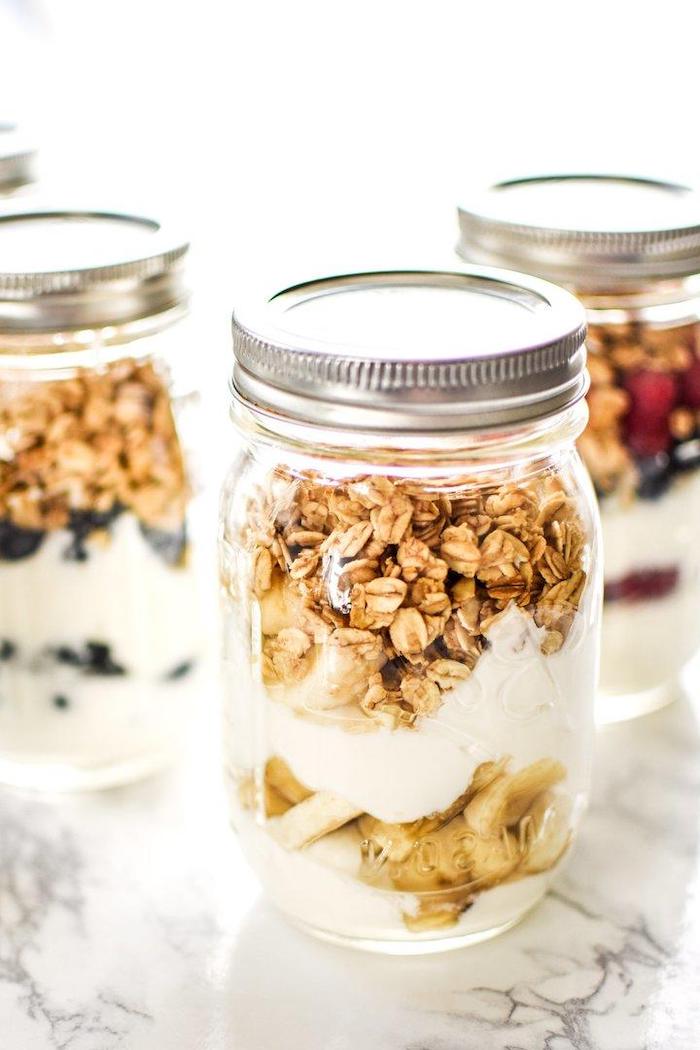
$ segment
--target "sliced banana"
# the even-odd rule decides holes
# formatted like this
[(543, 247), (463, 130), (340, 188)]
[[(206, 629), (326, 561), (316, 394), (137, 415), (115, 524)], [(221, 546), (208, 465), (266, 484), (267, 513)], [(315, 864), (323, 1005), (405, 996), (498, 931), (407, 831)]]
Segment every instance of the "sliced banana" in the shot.
[(480, 764), (475, 771), (470, 784), (468, 793), (471, 798), (487, 787), (500, 775), (506, 772), (511, 757), (507, 755), (496, 761), (487, 761)]
[(294, 776), (286, 762), (278, 756), (273, 756), (267, 762), (265, 772), (265, 781), (268, 786), (283, 797), (291, 806), (307, 799), (313, 792), (307, 788)]
[(539, 794), (546, 791), (565, 778), (566, 770), (562, 763), (556, 760), (544, 757), (512, 775), (505, 814), (504, 824), (511, 827), (523, 817)]
[(477, 838), (472, 846), (470, 874), (474, 889), (483, 889), (493, 886), (506, 879), (519, 865), (521, 858), (517, 837), (511, 832), (503, 829), (501, 833), (494, 835), (487, 839)]
[(438, 831), (455, 818), (463, 810), (472, 790), (471, 786), (445, 810), (412, 822), (393, 824), (386, 823), (366, 813), (361, 816), (358, 822), (359, 829), (364, 838), (372, 842), (375, 847), (386, 852), (387, 860), (402, 864), (422, 840)]
[(571, 802), (568, 797), (550, 792), (545, 792), (539, 796), (521, 822), (521, 834), (523, 859), (519, 870), (525, 874), (532, 874), (549, 870), (561, 859), (571, 840)]
[(550, 759), (542, 759), (513, 774), (502, 773), (494, 779), (469, 802), (463, 814), (467, 825), (481, 838), (489, 838), (502, 827), (512, 827), (522, 818), (538, 795), (564, 778), (566, 774), (565, 768), (560, 762)]
[(346, 824), (360, 815), (361, 810), (334, 793), (321, 791), (312, 795), (288, 810), (285, 814), (270, 821), (270, 831), (281, 845), (288, 850), (299, 849)]
[(300, 604), (300, 599), (279, 573), (274, 572), (272, 585), (259, 599), (262, 633), (267, 636), (274, 636), (284, 629), (289, 627), (298, 626), (297, 610)]
[(375, 848), (375, 852), (385, 852), (387, 860), (401, 864), (410, 854), (416, 842), (415, 826), (418, 822), (399, 824), (392, 824), (386, 823), (364, 812), (358, 820), (358, 827), (363, 838), (371, 842)]
[(280, 816), (287, 812), (291, 808), (292, 804), (286, 797), (267, 783), (265, 785), (265, 814), (268, 818)]

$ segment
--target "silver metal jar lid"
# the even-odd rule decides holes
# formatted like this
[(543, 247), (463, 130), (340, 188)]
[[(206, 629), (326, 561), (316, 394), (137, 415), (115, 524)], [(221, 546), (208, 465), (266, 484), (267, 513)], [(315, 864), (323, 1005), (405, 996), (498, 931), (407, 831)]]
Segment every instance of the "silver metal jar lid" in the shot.
[(596, 174), (561, 174), (523, 178), (496, 183), (458, 209), (461, 236), (458, 251), (463, 258), (473, 262), (516, 267), (546, 278), (571, 284), (579, 289), (607, 289), (632, 285), (647, 278), (658, 279), (688, 276), (700, 272), (700, 192), (686, 185), (643, 177)]
[(157, 314), (187, 300), (181, 264), (189, 244), (151, 218), (114, 211), (35, 208), (17, 205), (0, 211), (0, 330), (56, 330), (113, 324)]
[(259, 311), (233, 313), (234, 393), (246, 403), (290, 417), (327, 426), (386, 431), (450, 431), (495, 426), (539, 418), (574, 404), (586, 391), (584, 309), (570, 293), (536, 278), (499, 270), (477, 269), (466, 271), (384, 271), (328, 277), (290, 287), (271, 297)]
[(0, 122), (0, 194), (12, 191), (32, 181), (33, 177), (33, 166), (36, 154), (36, 150), (24, 137), (16, 125)]

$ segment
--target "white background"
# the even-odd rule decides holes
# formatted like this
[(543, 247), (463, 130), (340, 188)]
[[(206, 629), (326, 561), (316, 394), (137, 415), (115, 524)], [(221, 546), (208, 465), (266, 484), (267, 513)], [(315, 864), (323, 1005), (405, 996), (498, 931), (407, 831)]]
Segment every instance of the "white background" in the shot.
[(224, 342), (229, 308), (251, 278), (274, 282), (278, 274), (302, 277), (340, 266), (450, 255), (455, 233), (453, 206), (470, 184), (496, 174), (579, 166), (699, 175), (697, 4), (670, 0), (661, 4), (592, 0), (587, 3), (435, 0), (278, 0), (0, 0), (0, 113), (30, 122), (41, 145), (44, 185), (79, 199), (152, 202), (187, 219), (201, 254), (196, 278), (200, 295), (216, 290), (211, 309), (220, 316)]

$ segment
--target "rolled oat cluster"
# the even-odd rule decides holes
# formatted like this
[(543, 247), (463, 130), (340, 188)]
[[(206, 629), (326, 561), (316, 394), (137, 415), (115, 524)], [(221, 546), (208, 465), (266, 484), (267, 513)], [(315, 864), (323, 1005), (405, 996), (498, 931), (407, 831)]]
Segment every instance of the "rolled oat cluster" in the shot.
[(335, 485), (278, 470), (269, 478), (269, 486), (251, 501), (244, 543), (254, 553), (254, 591), (262, 606), (264, 677), (268, 685), (315, 683), (304, 691), (306, 706), (320, 710), (357, 700), (366, 717), (395, 725), (411, 725), (416, 717), (437, 710), (443, 693), (471, 674), (484, 648), (488, 630), (511, 603), (526, 612), (542, 630), (542, 653), (555, 653), (564, 643), (585, 584), (583, 529), (572, 500), (554, 476), (520, 484), (471, 486), (460, 478), (448, 489), (377, 476), (361, 477)]
[(94, 513), (97, 520), (118, 510), (130, 510), (147, 526), (164, 530), (177, 528), (183, 520), (189, 493), (168, 390), (151, 363), (140, 364), (126, 359), (108, 367), (104, 372), (86, 371), (68, 380), (7, 385), (0, 400), (0, 432), (4, 451), (0, 461), (0, 518), (22, 529), (46, 531), (70, 527), (72, 516)]

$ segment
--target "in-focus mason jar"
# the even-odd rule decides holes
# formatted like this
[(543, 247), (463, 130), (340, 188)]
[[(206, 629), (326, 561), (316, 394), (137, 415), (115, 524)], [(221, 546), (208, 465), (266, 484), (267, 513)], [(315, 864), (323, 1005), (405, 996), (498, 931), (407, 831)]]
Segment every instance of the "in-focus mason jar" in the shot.
[(494, 935), (514, 923), (542, 897), (574, 836), (588, 793), (599, 624), (598, 531), (594, 494), (574, 446), (585, 420), (584, 310), (567, 292), (520, 274), (476, 270), (468, 275), (448, 272), (390, 272), (326, 278), (284, 290), (256, 314), (234, 315), (233, 417), (244, 446), (226, 481), (222, 502), (221, 567), (224, 612), (227, 770), (233, 821), (247, 853), (272, 899), (292, 921), (323, 937), (375, 950), (408, 953), (455, 947)]
[(188, 376), (192, 354), (185, 323), (187, 300), (182, 271), (187, 245), (151, 219), (121, 213), (14, 209), (0, 214), (0, 781), (48, 789), (102, 786), (144, 775), (172, 756), (180, 742), (200, 648), (194, 574), (187, 523), (192, 488), (180, 433), (196, 406)]
[(632, 717), (661, 706), (676, 695), (679, 672), (700, 647), (700, 278), (700, 195), (684, 186), (649, 179), (574, 175), (523, 179), (497, 184), (460, 210), (461, 238), (459, 249), (464, 259), (515, 266), (574, 289), (587, 308), (590, 390), (588, 397), (590, 421), (578, 444), (599, 495), (605, 554), (605, 592), (599, 721), (606, 722)]
[(0, 198), (13, 196), (24, 189), (33, 181), (34, 173), (35, 149), (21, 133), (17, 126), (0, 121)]

